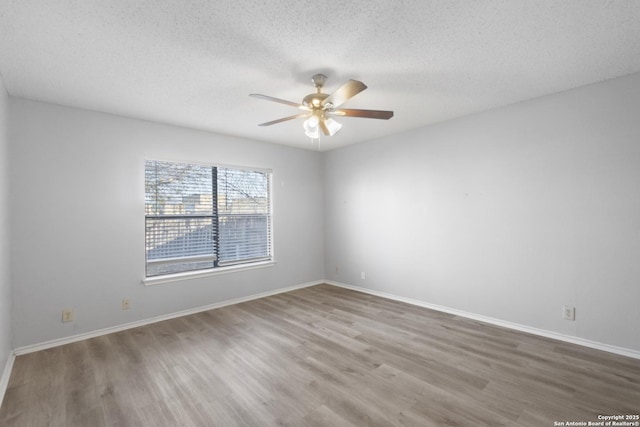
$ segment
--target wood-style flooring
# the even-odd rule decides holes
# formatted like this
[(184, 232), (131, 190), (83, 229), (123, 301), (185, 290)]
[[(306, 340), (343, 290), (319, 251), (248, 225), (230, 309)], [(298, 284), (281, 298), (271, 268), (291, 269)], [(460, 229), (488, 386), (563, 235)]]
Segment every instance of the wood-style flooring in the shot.
[(640, 413), (640, 361), (498, 327), (455, 316), (328, 285), (320, 285), (90, 339), (17, 357), (0, 413), (0, 426), (77, 426), (88, 427), (115, 426), (419, 426), (553, 426), (566, 421), (598, 421), (598, 415), (632, 415)]

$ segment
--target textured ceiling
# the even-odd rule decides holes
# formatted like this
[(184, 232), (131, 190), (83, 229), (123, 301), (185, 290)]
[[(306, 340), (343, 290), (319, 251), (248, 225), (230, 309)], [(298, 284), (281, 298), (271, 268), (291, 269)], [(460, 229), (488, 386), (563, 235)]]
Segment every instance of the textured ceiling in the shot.
[(313, 90), (311, 75), (322, 71), (329, 77), (325, 90), (330, 93), (351, 77), (363, 81), (369, 88), (344, 104), (345, 108), (387, 109), (396, 111), (391, 121), (340, 117), (343, 128), (335, 137), (321, 139), (320, 150), (326, 150), (399, 132), (587, 84), (640, 71), (640, 0), (522, 0), (448, 1), (358, 0), (353, 1), (147, 0), (1, 0), (0, 5), (0, 71), (9, 95), (318, 150), (304, 134), (301, 119), (262, 128), (256, 124), (298, 113), (295, 108), (248, 97), (248, 93), (260, 93), (297, 102)]

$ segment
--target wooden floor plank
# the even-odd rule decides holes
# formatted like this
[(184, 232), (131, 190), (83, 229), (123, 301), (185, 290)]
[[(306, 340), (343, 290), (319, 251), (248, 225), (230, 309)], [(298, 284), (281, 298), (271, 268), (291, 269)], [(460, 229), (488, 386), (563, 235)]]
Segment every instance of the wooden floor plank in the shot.
[(640, 414), (640, 360), (624, 357), (491, 325), (329, 285), (319, 285), (98, 337), (17, 357), (0, 412), (0, 425), (25, 427), (54, 426), (298, 426), (468, 426), (472, 425), (511, 426), (553, 426), (556, 421), (596, 421), (599, 414)]

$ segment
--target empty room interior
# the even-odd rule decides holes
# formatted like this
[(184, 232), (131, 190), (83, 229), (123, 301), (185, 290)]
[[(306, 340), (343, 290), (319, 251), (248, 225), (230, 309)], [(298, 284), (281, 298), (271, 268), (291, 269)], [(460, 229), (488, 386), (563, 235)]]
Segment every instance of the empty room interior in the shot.
[(501, 426), (640, 425), (640, 4), (633, 0), (500, 1), (291, 1), (83, 1), (5, 0), (0, 9), (0, 426)]

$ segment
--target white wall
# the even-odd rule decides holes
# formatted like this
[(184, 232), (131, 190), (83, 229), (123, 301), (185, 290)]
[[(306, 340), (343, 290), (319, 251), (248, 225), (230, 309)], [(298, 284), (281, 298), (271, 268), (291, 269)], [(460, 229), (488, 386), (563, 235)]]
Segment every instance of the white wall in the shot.
[[(9, 176), (8, 169), (9, 165), (8, 154), (8, 112), (9, 98), (0, 75), (0, 378), (12, 349), (11, 292), (9, 253), (10, 230), (9, 225), (9, 204), (8, 200), (9, 188)], [(2, 394), (2, 390), (0, 390), (0, 401)]]
[[(19, 99), (10, 98), (11, 211), (13, 291), (15, 348), (258, 293), (323, 279), (322, 180), (322, 161), (319, 153), (131, 119)], [(144, 272), (144, 158), (219, 163), (273, 169), (274, 249), (277, 266), (146, 287), (141, 284)], [(65, 308), (75, 309), (76, 322), (61, 324), (61, 312)], [(132, 310), (121, 311), (121, 300), (125, 297), (132, 299)]]
[[(606, 344), (640, 351), (640, 309), (640, 119), (640, 73), (542, 98), (326, 153), (325, 160), (325, 271), (327, 279)], [(576, 306), (576, 322), (561, 319), (562, 305)], [(366, 281), (360, 278), (360, 271), (366, 272)]]

